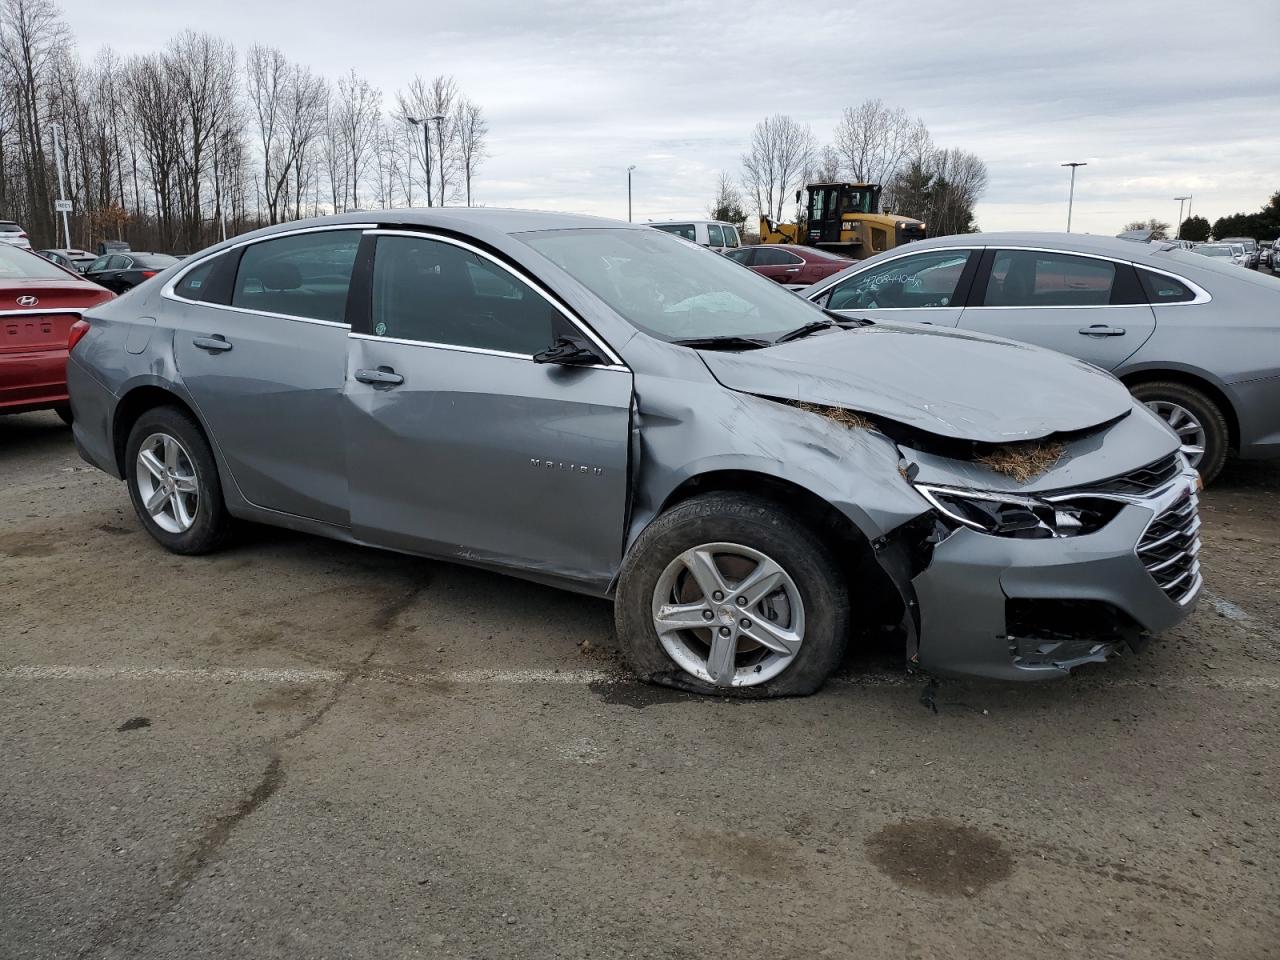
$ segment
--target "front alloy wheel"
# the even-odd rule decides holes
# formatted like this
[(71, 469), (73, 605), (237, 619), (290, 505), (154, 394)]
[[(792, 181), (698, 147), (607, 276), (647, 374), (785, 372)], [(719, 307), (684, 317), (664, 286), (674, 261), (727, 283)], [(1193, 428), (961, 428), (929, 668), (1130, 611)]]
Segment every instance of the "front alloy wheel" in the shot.
[(801, 649), (805, 627), (804, 604), (795, 582), (780, 565), (764, 553), (741, 544), (721, 542), (701, 544), (683, 552), (670, 562), (659, 578), (653, 594), (652, 610), (654, 627), (664, 650), (681, 669), (701, 680), (720, 686), (751, 686), (768, 681), (788, 668)]

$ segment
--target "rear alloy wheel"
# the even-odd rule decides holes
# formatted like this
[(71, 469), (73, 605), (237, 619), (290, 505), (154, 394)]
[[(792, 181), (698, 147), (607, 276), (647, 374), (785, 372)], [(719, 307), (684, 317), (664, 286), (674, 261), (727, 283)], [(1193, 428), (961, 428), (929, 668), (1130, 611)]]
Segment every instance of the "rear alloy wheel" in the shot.
[(132, 428), (126, 449), (127, 484), (136, 513), (152, 537), (169, 550), (182, 554), (201, 554), (217, 549), (224, 541), (230, 529), (230, 518), (224, 505), (215, 461), (210, 446), (199, 425), (185, 412), (172, 407), (159, 407), (143, 413)]
[(618, 637), (632, 666), (644, 679), (697, 692), (744, 697), (802, 695), (817, 691), (839, 664), (847, 644), (849, 628), (849, 598), (842, 573), (829, 549), (796, 517), (772, 501), (742, 493), (709, 493), (681, 502), (653, 521), (629, 551), (620, 575), (615, 610)]
[(1132, 390), (1133, 395), (1159, 417), (1178, 435), (1182, 452), (1192, 467), (1199, 471), (1206, 484), (1214, 479), (1221, 470), (1228, 452), (1229, 432), (1223, 413), (1211, 399), (1197, 389), (1176, 382), (1152, 382), (1137, 385)]

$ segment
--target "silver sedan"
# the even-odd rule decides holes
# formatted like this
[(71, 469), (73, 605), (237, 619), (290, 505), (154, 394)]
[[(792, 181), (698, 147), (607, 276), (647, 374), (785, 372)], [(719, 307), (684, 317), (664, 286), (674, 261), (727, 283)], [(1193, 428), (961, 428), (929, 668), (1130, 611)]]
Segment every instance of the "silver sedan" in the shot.
[(913, 321), (1007, 337), (1070, 354), (1111, 372), (1178, 433), (1186, 456), (1208, 482), (1215, 477), (1231, 452), (1245, 459), (1280, 457), (1280, 283), (1276, 278), (1183, 250), (1171, 242), (1146, 243), (1076, 234), (994, 233), (938, 237), (879, 255), (802, 291), (801, 296), (845, 316)]

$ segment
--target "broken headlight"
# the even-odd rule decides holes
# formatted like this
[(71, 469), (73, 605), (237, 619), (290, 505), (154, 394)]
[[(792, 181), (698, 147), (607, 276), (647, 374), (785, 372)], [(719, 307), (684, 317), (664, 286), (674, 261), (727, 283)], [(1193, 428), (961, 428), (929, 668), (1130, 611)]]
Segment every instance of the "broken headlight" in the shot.
[(1068, 537), (1089, 534), (1106, 525), (1122, 509), (1122, 504), (1112, 500), (1084, 497), (1056, 497), (1050, 499), (1006, 493), (970, 490), (927, 484), (915, 484), (917, 491), (940, 513), (950, 521), (991, 535), (1033, 539)]

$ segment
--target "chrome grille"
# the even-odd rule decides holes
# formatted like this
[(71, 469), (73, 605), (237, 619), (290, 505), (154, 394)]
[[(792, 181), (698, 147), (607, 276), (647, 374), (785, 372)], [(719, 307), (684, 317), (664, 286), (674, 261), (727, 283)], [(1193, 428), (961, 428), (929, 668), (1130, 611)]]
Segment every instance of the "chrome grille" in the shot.
[(1189, 487), (1187, 494), (1153, 519), (1142, 536), (1137, 547), (1138, 557), (1161, 589), (1175, 602), (1181, 603), (1194, 592), (1201, 582), (1199, 563), (1197, 557), (1201, 546), (1198, 534), (1200, 523), (1197, 511), (1198, 499)]
[(1175, 453), (1162, 459), (1121, 476), (1105, 481), (1088, 488), (1092, 491), (1131, 495), (1147, 493), (1164, 486), (1180, 473), (1182, 468), (1179, 455)]

